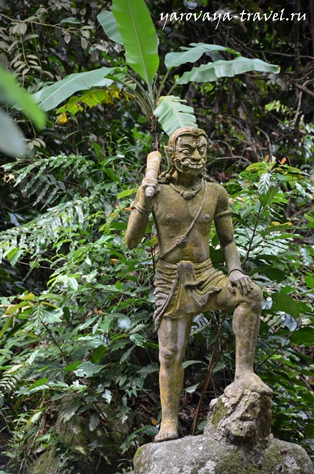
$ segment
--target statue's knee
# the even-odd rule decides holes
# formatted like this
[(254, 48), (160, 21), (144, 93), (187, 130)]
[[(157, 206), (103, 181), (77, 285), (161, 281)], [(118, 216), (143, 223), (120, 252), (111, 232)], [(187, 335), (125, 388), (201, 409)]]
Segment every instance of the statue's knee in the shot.
[(251, 291), (249, 292), (247, 296), (248, 296), (250, 303), (257, 307), (261, 308), (262, 307), (263, 299), (263, 293), (260, 287), (254, 283), (253, 282)]
[(164, 347), (159, 349), (159, 358), (160, 364), (164, 366), (166, 368), (171, 366), (176, 362), (178, 355), (178, 347), (175, 345)]

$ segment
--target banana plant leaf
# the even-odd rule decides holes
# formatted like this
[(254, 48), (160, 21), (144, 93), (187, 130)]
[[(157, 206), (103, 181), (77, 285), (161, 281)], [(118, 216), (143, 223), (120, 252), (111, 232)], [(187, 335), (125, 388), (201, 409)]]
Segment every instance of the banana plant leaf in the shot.
[(62, 102), (78, 91), (85, 90), (98, 86), (105, 77), (112, 73), (116, 72), (117, 68), (111, 68), (103, 67), (99, 69), (91, 71), (71, 74), (64, 79), (44, 88), (33, 95), (34, 100), (39, 103), (42, 109), (46, 111), (50, 110), (58, 106)]
[(117, 28), (116, 20), (112, 12), (110, 11), (103, 10), (100, 14), (96, 15), (99, 22), (104, 30), (107, 36), (113, 41), (120, 44), (124, 44), (121, 36)]
[(179, 66), (188, 62), (196, 62), (204, 53), (213, 52), (225, 51), (234, 54), (240, 54), (235, 51), (229, 48), (217, 45), (212, 44), (198, 43), (190, 43), (191, 48), (185, 47), (181, 47), (182, 51), (178, 52), (174, 52), (168, 53), (165, 57), (165, 64), (168, 69)]
[(4, 111), (0, 110), (0, 151), (3, 153), (12, 157), (16, 157), (21, 158), (27, 154), (27, 148), (22, 133), (18, 127), (10, 118)]
[(179, 128), (187, 126), (197, 126), (193, 108), (184, 104), (185, 100), (181, 100), (179, 97), (170, 95), (171, 96), (164, 96), (160, 97), (157, 107), (154, 111), (154, 115), (156, 116), (164, 131), (169, 135), (174, 131)]
[(195, 67), (190, 71), (185, 72), (181, 77), (176, 80), (177, 84), (185, 84), (189, 82), (212, 82), (222, 77), (232, 77), (236, 75), (251, 71), (256, 71), (270, 73), (278, 73), (280, 69), (277, 65), (269, 64), (261, 60), (246, 58), (241, 56), (231, 60), (220, 60), (210, 63), (202, 65), (199, 67)]
[(6, 71), (0, 66), (0, 102), (11, 106), (15, 106), (23, 112), (23, 114), (30, 118), (37, 128), (40, 129), (44, 127), (46, 120), (46, 115), (37, 105), (30, 94), (20, 86), (14, 75)]
[(159, 65), (158, 46), (158, 40), (154, 26), (149, 12), (144, 0), (113, 0), (112, 5), (112, 11), (117, 23), (117, 28), (121, 35), (125, 49), (127, 63), (146, 83), (149, 87), (151, 97), (152, 95), (151, 86)]

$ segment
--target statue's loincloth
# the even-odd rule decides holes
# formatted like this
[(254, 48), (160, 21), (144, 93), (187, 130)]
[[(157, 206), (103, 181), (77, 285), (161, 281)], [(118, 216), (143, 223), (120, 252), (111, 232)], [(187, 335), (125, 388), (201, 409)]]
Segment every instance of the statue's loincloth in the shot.
[(211, 260), (209, 259), (201, 263), (193, 263), (190, 261), (181, 261), (177, 264), (170, 264), (159, 258), (156, 266), (155, 283), (154, 281), (155, 289), (154, 293), (156, 309), (154, 315), (155, 329), (158, 330), (162, 318), (165, 316), (173, 318), (179, 318), (187, 314), (195, 315), (201, 312), (208, 301), (210, 295), (221, 290), (217, 285), (225, 276), (222, 272), (213, 268)]

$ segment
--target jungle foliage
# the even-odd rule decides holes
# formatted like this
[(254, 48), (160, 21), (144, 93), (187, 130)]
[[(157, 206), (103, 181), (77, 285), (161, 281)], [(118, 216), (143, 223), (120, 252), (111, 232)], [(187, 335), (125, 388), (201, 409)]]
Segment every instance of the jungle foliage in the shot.
[[(237, 243), (245, 270), (264, 290), (264, 306), (256, 359), (256, 370), (274, 390), (273, 432), (276, 437), (303, 444), (311, 456), (314, 450), (313, 394), (314, 300), (313, 182), (310, 177), (313, 161), (313, 117), (314, 25), (310, 17), (301, 22), (231, 22), (161, 21), (161, 12), (218, 12), (222, 7), (221, 2), (128, 2), (130, 10), (126, 13), (123, 0), (85, 2), (68, 0), (24, 1), (1, 6), (0, 61), (47, 112), (47, 125), (40, 133), (15, 107), (9, 111), (25, 134), (28, 152), (14, 161), (2, 149), (1, 222), (0, 245), (1, 262), (0, 379), (1, 428), (10, 435), (8, 472), (29, 473), (33, 462), (52, 447), (60, 454), (56, 473), (78, 472), (78, 453), (57, 434), (57, 425), (81, 418), (95, 435), (87, 450), (107, 463), (103, 440), (97, 430), (114, 439), (118, 463), (112, 466), (112, 473), (127, 472), (136, 448), (152, 439), (159, 424), (157, 337), (153, 330), (153, 269), (158, 250), (153, 223), (148, 226), (146, 239), (136, 250), (129, 251), (123, 242), (131, 199), (143, 174), (146, 154), (153, 148), (163, 148), (168, 133), (182, 124), (198, 123), (210, 136), (208, 172), (213, 180), (224, 184), (230, 196)], [(234, 342), (230, 316), (213, 312), (195, 318), (185, 363), (186, 379), (180, 412), (181, 434), (189, 435), (205, 377), (210, 375), (210, 383), (196, 424), (198, 434), (204, 426), (209, 401), (220, 394), (234, 376)], [(247, 11), (264, 12), (278, 9), (277, 2), (251, 1)], [(213, 228), (211, 253), (214, 264), (224, 270), (222, 254)], [(123, 429), (120, 435), (110, 420), (108, 406)], [(226, 2), (224, 11), (240, 11), (239, 2)], [(299, 1), (285, 6), (287, 15), (300, 10)], [(126, 23), (137, 7), (136, 22)], [(28, 114), (27, 104), (16, 102)]]

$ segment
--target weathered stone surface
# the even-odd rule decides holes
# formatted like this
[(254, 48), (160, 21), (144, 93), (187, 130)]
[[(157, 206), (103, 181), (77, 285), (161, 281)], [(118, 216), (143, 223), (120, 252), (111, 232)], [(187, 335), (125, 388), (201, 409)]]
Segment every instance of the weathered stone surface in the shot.
[(227, 388), (222, 396), (212, 401), (208, 417), (208, 423), (204, 431), (204, 435), (194, 437), (190, 436), (177, 440), (148, 444), (140, 448), (137, 452), (134, 459), (134, 474), (277, 474), (314, 474), (314, 470), (310, 459), (303, 448), (297, 445), (275, 439), (270, 433), (271, 413), (271, 400), (269, 396), (246, 390), (241, 384), (233, 383)]
[[(66, 422), (61, 421), (60, 415), (54, 427), (54, 433), (58, 440), (62, 453), (68, 453), (61, 456), (57, 446), (53, 444), (41, 454), (28, 470), (28, 474), (51, 474), (55, 472), (66, 472), (68, 467), (74, 468), (75, 474), (113, 474), (117, 472), (117, 466), (119, 461), (117, 453), (123, 440), (127, 437), (129, 433), (126, 428), (116, 416), (110, 405), (104, 404), (100, 404), (100, 408), (105, 415), (108, 429), (108, 433), (105, 433), (99, 425), (93, 432), (89, 428), (89, 420), (75, 414), (71, 419)], [(60, 414), (66, 409), (67, 405), (73, 401), (72, 396), (68, 396), (61, 406)]]
[(246, 444), (263, 445), (268, 441), (271, 431), (271, 398), (267, 395), (262, 395), (256, 392), (245, 390), (241, 384), (235, 382), (227, 387), (223, 395), (217, 399), (212, 400), (208, 416), (208, 423), (204, 431), (206, 435), (217, 440), (224, 440), (229, 441), (234, 444)]
[(5, 426), (0, 426), (0, 473), (2, 469), (3, 470), (5, 471), (8, 464), (11, 458), (5, 454), (3, 453), (9, 451), (10, 451), (9, 445), (10, 441), (10, 437), (8, 433), (6, 433), (5, 428)]
[(251, 446), (238, 446), (222, 441), (211, 439), (205, 435), (189, 436), (179, 440), (147, 444), (138, 450), (134, 459), (134, 474), (266, 474), (314, 474), (314, 470), (311, 462), (304, 449), (298, 445), (270, 438), (264, 450)]
[[(75, 414), (67, 423), (56, 423), (55, 431), (59, 438), (59, 443), (63, 454), (61, 457), (57, 446), (53, 445), (44, 452), (33, 464), (28, 470), (28, 474), (50, 474), (56, 472), (66, 472), (69, 466), (74, 467), (76, 474), (114, 474), (117, 469), (117, 458), (116, 453), (119, 447), (115, 439), (111, 439), (99, 428), (92, 432), (89, 429), (89, 422)], [(91, 442), (95, 444), (95, 449), (91, 450), (90, 446)]]

